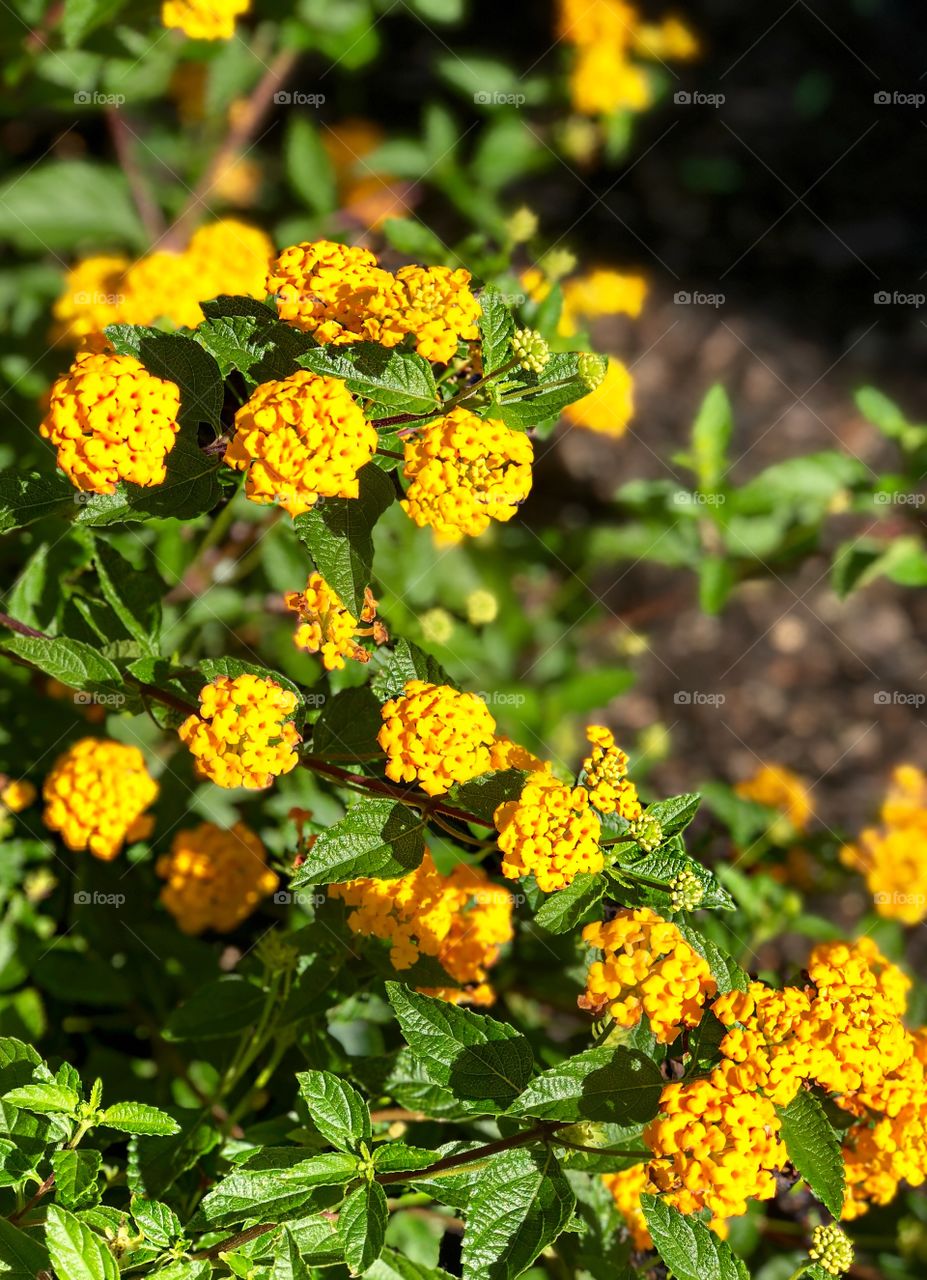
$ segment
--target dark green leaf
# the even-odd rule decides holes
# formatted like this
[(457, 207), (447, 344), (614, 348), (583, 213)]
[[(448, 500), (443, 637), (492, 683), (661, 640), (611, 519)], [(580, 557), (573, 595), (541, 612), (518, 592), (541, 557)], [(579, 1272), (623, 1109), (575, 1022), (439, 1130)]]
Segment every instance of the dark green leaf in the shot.
[(164, 1033), (166, 1039), (175, 1041), (216, 1039), (236, 1035), (256, 1023), (265, 1003), (265, 996), (259, 987), (235, 977), (230, 977), (200, 986), (193, 994), (168, 1016)]
[(314, 348), (300, 356), (300, 364), (318, 374), (343, 379), (350, 391), (398, 413), (426, 414), (437, 412), (440, 401), (430, 364), (417, 354), (386, 348), (375, 343), (360, 342), (354, 344)]
[(516, 769), (507, 769), (487, 773), (454, 786), (447, 794), (449, 802), (455, 807), (491, 823), (495, 811), (500, 804), (519, 797), (529, 773)]
[[(639, 857), (622, 857), (618, 863), (621, 874), (635, 880), (642, 880), (666, 886), (685, 869), (691, 871), (701, 883), (704, 894), (699, 906), (706, 909), (733, 909), (735, 905), (732, 898), (719, 883), (712, 872), (687, 854), (681, 836), (673, 835), (652, 852)], [(670, 891), (637, 884), (635, 887), (647, 905), (654, 905), (659, 908), (670, 909)]]
[(315, 214), (328, 214), (337, 207), (337, 190), (336, 177), (329, 154), (324, 145), (320, 131), (305, 112), (292, 111), (284, 139), (284, 160), (287, 178), (292, 189)]
[(749, 976), (733, 957), (699, 931), (677, 919), (676, 926), (693, 949), (705, 959), (717, 984), (719, 995), (734, 990), (746, 991), (750, 981)]
[(180, 1127), (170, 1115), (153, 1106), (136, 1102), (121, 1102), (108, 1107), (101, 1115), (100, 1123), (125, 1133), (141, 1135), (168, 1136), (179, 1132)]
[(316, 1128), (334, 1146), (344, 1151), (356, 1152), (362, 1142), (369, 1143), (371, 1138), (370, 1116), (367, 1104), (358, 1092), (348, 1082), (329, 1072), (320, 1070), (308, 1070), (297, 1074), (301, 1098), (306, 1104)]
[(809, 1091), (801, 1089), (789, 1105), (778, 1109), (782, 1137), (790, 1159), (813, 1193), (838, 1221), (842, 1213), (845, 1187), (845, 1175), (840, 1143), (817, 1098)]
[(58, 475), (45, 476), (34, 473), (24, 475), (9, 471), (0, 476), (0, 534), (27, 525), (50, 515), (73, 516), (76, 511), (76, 499), (82, 495)]
[(380, 754), (376, 738), (382, 725), (381, 706), (367, 685), (345, 689), (326, 701), (322, 711), (312, 730), (312, 752), (330, 762), (353, 761)]
[(149, 653), (156, 652), (161, 623), (161, 598), (165, 588), (157, 574), (149, 567), (143, 571), (136, 570), (116, 549), (101, 540), (95, 545), (94, 556), (103, 593), (130, 635)]
[(576, 1198), (550, 1150), (534, 1151), (519, 1147), (494, 1157), (476, 1184), (467, 1212), (462, 1255), (464, 1280), (512, 1280), (523, 1273), (546, 1247), (554, 1242), (570, 1221)]
[(216, 1227), (232, 1225), (247, 1219), (280, 1221), (300, 1211), (326, 1207), (340, 1198), (340, 1187), (354, 1178), (357, 1172), (357, 1159), (344, 1153), (328, 1153), (305, 1160), (288, 1168), (270, 1171), (233, 1172), (208, 1193), (201, 1203), (199, 1212), (207, 1223)]
[(49, 1258), (46, 1249), (34, 1237), (19, 1229), (4, 1218), (0, 1217), (0, 1274), (4, 1280), (34, 1280), (38, 1273), (49, 1268)]
[(647, 816), (655, 818), (660, 822), (664, 838), (683, 830), (693, 819), (699, 806), (701, 798), (700, 793), (684, 793), (650, 805), (646, 810)]
[(216, 360), (193, 339), (179, 334), (167, 334), (157, 329), (126, 325), (111, 325), (106, 330), (106, 335), (118, 353), (136, 356), (151, 374), (174, 383), (180, 388), (181, 404), (178, 420), (182, 424), (194, 428), (203, 421), (219, 430), (224, 393), (223, 380)]
[(359, 472), (360, 491), (357, 499), (330, 498), (318, 503), (309, 511), (297, 517), (294, 522), (296, 533), (308, 549), (317, 569), (355, 617), (359, 618), (364, 605), (365, 588), (370, 585), (374, 552), (372, 534), (374, 526), (395, 498), (395, 492), (390, 477), (371, 462)]
[(436, 1083), (450, 1087), (458, 1097), (507, 1106), (523, 1090), (530, 1076), (533, 1058), (529, 1042), (509, 1025), (438, 999), (416, 993), (394, 982), (388, 982), (387, 991), (406, 1041), (429, 1075)]
[(587, 1050), (547, 1070), (533, 1080), (509, 1108), (509, 1113), (547, 1120), (579, 1121), (587, 1120), (613, 1123), (625, 1126), (647, 1123), (656, 1113), (664, 1081), (657, 1065), (643, 1054), (623, 1046), (611, 1047), (602, 1046)]
[(551, 933), (559, 934), (572, 931), (592, 918), (592, 913), (604, 895), (607, 885), (604, 876), (588, 873), (579, 873), (568, 887), (547, 897), (535, 914), (535, 922)]
[(421, 862), (424, 852), (424, 832), (427, 824), (419, 815), (400, 803), (386, 798), (366, 798), (357, 802), (342, 819), (320, 834), (291, 883), (294, 889), (307, 884), (340, 883), (360, 877), (397, 878), (416, 868)]
[(353, 1274), (358, 1275), (365, 1272), (379, 1257), (383, 1247), (389, 1214), (385, 1192), (378, 1182), (366, 1182), (349, 1195), (342, 1206), (339, 1215), (339, 1230), (344, 1248), (345, 1261)]
[(749, 1280), (749, 1275), (742, 1261), (734, 1255), (729, 1245), (713, 1233), (706, 1224), (696, 1217), (683, 1215), (656, 1196), (645, 1194), (640, 1197), (649, 1230), (659, 1255), (677, 1280)]
[(399, 640), (392, 651), (382, 650), (375, 656), (379, 669), (371, 682), (371, 687), (375, 695), (383, 702), (401, 695), (408, 681), (417, 679), (456, 687), (439, 663), (413, 643), (403, 639)]
[(502, 299), (500, 291), (494, 285), (489, 285), (481, 291), (479, 299), (481, 310), (480, 328), (482, 340), (482, 364), (484, 373), (493, 372), (505, 364), (510, 354), (510, 345), (515, 326), (511, 312)]
[(218, 459), (208, 457), (181, 432), (166, 459), (166, 477), (163, 484), (148, 488), (121, 482), (113, 495), (100, 495), (85, 493), (75, 494), (74, 501), (79, 504), (75, 522), (93, 527), (144, 521), (151, 518), (189, 520), (214, 509), (224, 493), (219, 480), (222, 465)]
[(149, 239), (138, 218), (124, 177), (115, 166), (68, 159), (47, 159), (44, 163), (33, 165), (23, 172), (11, 175), (0, 188), (0, 238), (27, 252), (50, 253), (60, 249), (70, 254), (79, 244), (95, 243), (99, 245), (126, 244), (142, 250), (149, 248)]
[(64, 0), (64, 10), (61, 22), (61, 30), (66, 47), (70, 49), (77, 48), (89, 34), (100, 27), (110, 23), (125, 5), (127, 0)]
[(3, 630), (0, 634), (0, 648), (20, 657), (70, 688), (90, 692), (112, 692), (121, 688), (122, 679), (118, 668), (93, 647), (81, 641), (64, 638), (34, 637)]

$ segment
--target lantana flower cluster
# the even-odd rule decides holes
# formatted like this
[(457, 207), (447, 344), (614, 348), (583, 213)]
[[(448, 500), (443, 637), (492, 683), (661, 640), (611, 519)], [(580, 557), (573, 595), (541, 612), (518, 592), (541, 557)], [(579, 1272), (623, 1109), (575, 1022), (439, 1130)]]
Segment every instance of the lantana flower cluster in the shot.
[(260, 789), (270, 786), (273, 778), (290, 772), (298, 762), (296, 747), (302, 739), (291, 719), (297, 708), (297, 695), (267, 678), (246, 673), (235, 677), (220, 676), (204, 686), (199, 695), (199, 711), (186, 719), (179, 727), (179, 736), (194, 756), (198, 773), (222, 787)]
[(889, 789), (881, 809), (879, 826), (864, 829), (857, 841), (844, 847), (840, 854), (843, 864), (864, 875), (879, 915), (912, 927), (927, 918), (927, 776), (914, 765), (901, 765), (894, 770)]
[(85, 345), (99, 351), (105, 344), (103, 329), (116, 323), (147, 325), (167, 322), (175, 327), (194, 327), (204, 319), (199, 303), (224, 294), (264, 299), (266, 274), (275, 249), (265, 233), (236, 219), (222, 219), (196, 229), (184, 251), (156, 250), (135, 261), (114, 255), (84, 258), (66, 276), (63, 292), (54, 305), (55, 335), (59, 341)]
[(365, 591), (365, 601), (359, 620), (351, 613), (334, 590), (318, 572), (311, 572), (304, 591), (285, 593), (284, 600), (286, 607), (297, 614), (299, 623), (294, 634), (294, 642), (298, 648), (307, 652), (320, 654), (323, 665), (329, 671), (345, 668), (345, 657), (364, 664), (369, 661), (370, 653), (357, 638), (371, 636), (376, 643), (384, 643), (388, 637), (384, 625), (376, 620), (377, 602), (368, 586)]
[(386, 774), (393, 782), (416, 783), (428, 795), (440, 795), (456, 784), (473, 778), (490, 770), (490, 748), (495, 738), (495, 722), (484, 701), (474, 694), (420, 680), (410, 680), (404, 687), (402, 695), (386, 702), (381, 711), (383, 722), (377, 740), (387, 756)]
[(404, 447), (404, 475), (410, 482), (401, 506), (417, 525), (432, 527), (440, 543), (452, 543), (484, 532), (492, 521), (509, 521), (530, 492), (532, 480), (533, 445), (527, 436), (494, 419), (483, 419), (459, 406), (406, 440)]
[(120, 479), (146, 488), (163, 483), (166, 475), (166, 458), (174, 446), (179, 428), (180, 393), (176, 384), (150, 374), (134, 356), (86, 352), (78, 355), (70, 370), (54, 382), (48, 412), (38, 431), (57, 449), (57, 464), (78, 490), (103, 494), (113, 493)]
[(813, 807), (808, 787), (798, 774), (784, 766), (772, 763), (765, 763), (750, 777), (735, 785), (735, 793), (742, 798), (781, 812), (795, 831), (801, 833), (805, 831), (813, 814)]
[(161, 11), (161, 21), (167, 29), (178, 29), (191, 39), (206, 40), (228, 40), (234, 35), (236, 18), (248, 12), (251, 0), (164, 0)]
[(418, 354), (431, 361), (446, 363), (456, 353), (459, 342), (477, 340), (480, 306), (469, 288), (470, 274), (464, 268), (405, 266), (393, 274), (378, 265), (377, 256), (367, 249), (323, 241), (302, 243), (285, 249), (273, 263), (267, 281), (267, 292), (275, 296), (279, 317), (313, 336), (321, 343), (346, 344), (368, 339), (392, 348), (412, 334)]
[(228, 830), (209, 822), (204, 822), (193, 828), (179, 831), (173, 840), (170, 852), (157, 860), (156, 873), (167, 882), (161, 893), (161, 901), (185, 934), (196, 935), (209, 929), (224, 933), (232, 930), (250, 915), (262, 898), (274, 892), (279, 882), (277, 875), (266, 865), (266, 852), (260, 838), (243, 823), (239, 822)]
[(583, 931), (583, 940), (603, 955), (590, 965), (587, 975), (586, 989), (578, 1004), (598, 1018), (607, 1012), (618, 1027), (633, 1028), (645, 1015), (658, 1042), (671, 1044), (684, 1028), (698, 1026), (706, 999), (716, 994), (717, 986), (705, 959), (684, 939), (677, 926), (665, 920), (650, 909), (643, 907), (618, 911), (610, 921), (590, 924)]
[(423, 956), (435, 957), (447, 973), (460, 985), (455, 988), (420, 988), (427, 993), (457, 1003), (490, 1004), (495, 996), (486, 979), (504, 944), (512, 938), (512, 899), (508, 892), (492, 882), (480, 868), (459, 864), (446, 876), (439, 873), (428, 850), (418, 868), (398, 880), (361, 879), (329, 887), (329, 896), (343, 901), (352, 908), (347, 923), (355, 934), (389, 940), (392, 967), (400, 971), (409, 969)]
[(154, 828), (154, 818), (145, 812), (157, 798), (160, 789), (147, 770), (144, 757), (138, 748), (103, 739), (86, 738), (78, 740), (56, 759), (43, 784), (44, 811), (42, 819), (48, 828), (58, 832), (69, 849), (77, 851), (89, 850), (97, 858), (107, 861), (116, 857), (126, 843), (147, 838)]

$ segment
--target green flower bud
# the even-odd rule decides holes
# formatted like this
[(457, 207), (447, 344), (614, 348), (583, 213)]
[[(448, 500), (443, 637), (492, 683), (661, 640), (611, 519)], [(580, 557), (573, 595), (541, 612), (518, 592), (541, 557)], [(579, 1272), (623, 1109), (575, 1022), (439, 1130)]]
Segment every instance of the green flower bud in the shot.
[(659, 846), (663, 838), (661, 823), (655, 817), (650, 817), (645, 814), (629, 824), (629, 834), (645, 852), (651, 852)]
[(506, 223), (506, 230), (511, 241), (516, 244), (525, 242), (533, 238), (538, 231), (539, 221), (537, 214), (528, 207), (523, 205), (516, 210), (508, 219)]
[(670, 882), (672, 907), (676, 911), (691, 911), (698, 907), (704, 897), (704, 888), (697, 875), (690, 868), (686, 868)]
[(602, 384), (606, 376), (608, 365), (607, 359), (599, 354), (590, 352), (584, 352), (579, 355), (578, 368), (579, 377), (591, 392), (595, 390)]
[(520, 329), (515, 332), (512, 339), (512, 346), (513, 354), (522, 366), (526, 369), (537, 374), (541, 373), (550, 359), (550, 349), (545, 339), (536, 330)]
[(835, 1223), (817, 1226), (812, 1233), (812, 1245), (808, 1256), (833, 1276), (839, 1276), (848, 1271), (853, 1263), (854, 1253), (852, 1243), (843, 1230)]

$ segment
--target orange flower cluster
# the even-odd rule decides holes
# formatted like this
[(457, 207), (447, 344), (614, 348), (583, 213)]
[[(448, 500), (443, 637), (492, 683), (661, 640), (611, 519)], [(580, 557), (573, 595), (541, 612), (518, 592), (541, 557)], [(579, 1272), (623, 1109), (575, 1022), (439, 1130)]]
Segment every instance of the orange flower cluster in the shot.
[(235, 677), (221, 676), (204, 686), (199, 695), (200, 709), (180, 725), (178, 734), (195, 758), (198, 772), (221, 787), (259, 789), (270, 786), (274, 777), (290, 772), (298, 762), (296, 748), (301, 738), (291, 718), (297, 707), (297, 696), (270, 679), (250, 674)]
[(570, 787), (560, 782), (546, 769), (531, 774), (518, 798), (501, 803), (494, 812), (494, 822), (498, 832), (498, 846), (503, 855), (501, 866), (503, 874), (510, 880), (533, 874), (542, 892), (552, 892), (568, 886), (580, 872), (601, 872), (604, 862), (599, 842), (602, 825), (589, 803), (589, 793), (582, 787)]
[(358, 641), (357, 636), (371, 636), (376, 643), (383, 643), (388, 638), (384, 626), (376, 620), (377, 603), (368, 586), (365, 590), (365, 602), (359, 620), (349, 611), (336, 593), (319, 573), (313, 571), (308, 578), (306, 588), (300, 592), (289, 592), (284, 595), (285, 606), (298, 615), (299, 624), (294, 634), (294, 644), (309, 653), (319, 653), (326, 671), (343, 669), (346, 657), (364, 664), (369, 661), (370, 653)]
[(448, 686), (438, 686), (422, 680), (412, 680), (406, 683), (402, 696), (387, 701), (382, 708), (383, 723), (377, 740), (387, 756), (386, 774), (393, 782), (416, 783), (429, 795), (443, 794), (454, 784), (474, 778), (490, 769), (490, 747), (495, 737), (495, 722), (485, 703), (476, 694), (459, 692)]
[(266, 852), (258, 836), (240, 821), (227, 831), (207, 821), (195, 828), (179, 831), (173, 841), (170, 853), (158, 859), (155, 872), (167, 881), (160, 899), (184, 933), (194, 935), (211, 929), (228, 933), (249, 916), (261, 900), (276, 889), (279, 877), (266, 865)]
[(844, 864), (864, 875), (879, 915), (912, 926), (927, 918), (927, 776), (913, 765), (900, 765), (893, 771), (890, 787), (881, 809), (880, 826), (864, 829), (856, 843), (843, 847), (840, 857)]

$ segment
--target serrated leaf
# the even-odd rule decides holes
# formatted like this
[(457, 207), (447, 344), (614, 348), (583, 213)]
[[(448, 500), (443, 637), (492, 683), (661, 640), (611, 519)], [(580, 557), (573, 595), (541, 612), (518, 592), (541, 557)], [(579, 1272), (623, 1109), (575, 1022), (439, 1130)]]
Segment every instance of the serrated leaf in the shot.
[(130, 354), (140, 361), (151, 374), (174, 383), (180, 388), (181, 402), (178, 419), (182, 426), (196, 427), (202, 421), (218, 429), (224, 394), (223, 379), (215, 359), (193, 339), (179, 334), (168, 334), (154, 328), (118, 324), (109, 326), (104, 332), (118, 354)]
[(134, 1196), (130, 1205), (132, 1216), (139, 1230), (150, 1243), (165, 1249), (182, 1235), (182, 1225), (174, 1210), (159, 1201), (140, 1196)]
[(344, 1248), (345, 1260), (352, 1274), (358, 1275), (366, 1271), (379, 1257), (383, 1247), (389, 1214), (386, 1195), (378, 1182), (366, 1182), (348, 1196), (340, 1210), (338, 1225)]
[(264, 1006), (266, 997), (259, 987), (233, 976), (201, 986), (176, 1009), (169, 1014), (164, 1032), (166, 1038), (173, 1041), (217, 1039), (236, 1035), (255, 1024)]
[(84, 1148), (77, 1150), (61, 1149), (51, 1155), (52, 1170), (55, 1176), (55, 1200), (70, 1210), (79, 1210), (94, 1204), (99, 1198), (100, 1192), (98, 1181), (102, 1160), (100, 1152), (89, 1148)]
[(23, 476), (11, 470), (0, 476), (0, 534), (22, 527), (51, 515), (72, 516), (75, 512), (75, 496), (78, 492), (58, 475), (46, 476), (33, 473)]
[(21, 658), (72, 689), (90, 692), (112, 692), (121, 688), (122, 679), (118, 668), (92, 646), (81, 641), (55, 637), (21, 635), (2, 628), (0, 632), (0, 648)]
[(58, 1113), (70, 1115), (76, 1111), (80, 1101), (79, 1093), (70, 1088), (54, 1082), (29, 1084), (11, 1090), (4, 1095), (3, 1101), (18, 1108), (41, 1114), (51, 1114)]
[(374, 657), (379, 667), (371, 682), (371, 688), (377, 698), (383, 702), (401, 695), (408, 681), (416, 679), (457, 687), (437, 660), (411, 642), (401, 639), (391, 651), (382, 650)]
[(429, 1167), (437, 1158), (431, 1150), (412, 1147), (401, 1141), (391, 1141), (375, 1147), (373, 1154), (374, 1165), (378, 1173), (391, 1172), (420, 1171)]
[(575, 1204), (575, 1197), (554, 1156), (549, 1150), (531, 1151), (524, 1148), (517, 1148), (495, 1156), (484, 1171), (472, 1194), (467, 1212), (462, 1254), (464, 1280), (512, 1280), (523, 1273), (546, 1247), (554, 1242), (570, 1221)]
[(123, 1132), (137, 1135), (168, 1136), (179, 1133), (180, 1125), (167, 1113), (153, 1106), (136, 1102), (121, 1102), (106, 1108), (101, 1115), (100, 1123)]
[(345, 689), (326, 701), (321, 713), (312, 730), (312, 752), (330, 762), (350, 762), (380, 754), (377, 737), (382, 724), (381, 706), (367, 685)]
[(138, 571), (111, 546), (101, 541), (95, 546), (94, 557), (102, 590), (105, 597), (130, 635), (149, 653), (157, 652), (157, 640), (161, 624), (161, 598), (165, 588), (157, 574), (150, 569)]
[(492, 404), (488, 416), (499, 417), (511, 428), (525, 430), (555, 420), (566, 406), (589, 395), (589, 385), (578, 376), (578, 355), (574, 353), (554, 353), (540, 375), (521, 374), (529, 393), (524, 398), (508, 401), (504, 399)]
[(676, 925), (682, 935), (692, 948), (707, 961), (718, 988), (718, 994), (724, 994), (732, 990), (746, 991), (750, 981), (749, 976), (733, 957), (699, 931), (684, 922), (677, 920)]
[(590, 914), (604, 895), (607, 885), (605, 878), (601, 875), (583, 872), (578, 874), (568, 887), (548, 896), (535, 914), (535, 922), (549, 932), (559, 934), (572, 931), (579, 925), (588, 921)]
[(447, 794), (448, 801), (454, 806), (488, 822), (492, 822), (494, 813), (500, 804), (519, 797), (529, 776), (527, 772), (513, 768), (485, 773), (462, 783), (455, 784)]
[[(681, 837), (673, 835), (652, 852), (639, 857), (624, 857), (617, 863), (621, 874), (633, 879), (667, 885), (683, 871), (690, 871), (698, 878), (704, 893), (698, 907), (706, 909), (733, 909), (735, 905), (729, 893), (723, 888), (710, 870), (688, 855)], [(671, 910), (670, 889), (655, 889), (651, 883), (636, 887), (647, 904)]]
[(394, 982), (387, 982), (387, 993), (409, 1047), (435, 1082), (449, 1087), (461, 1098), (506, 1106), (525, 1088), (532, 1069), (533, 1055), (528, 1041), (509, 1025), (438, 999), (416, 993)]
[(166, 477), (164, 483), (149, 488), (120, 482), (115, 493), (108, 495), (81, 493), (74, 497), (78, 505), (75, 523), (95, 527), (157, 519), (189, 520), (214, 509), (221, 499), (223, 491), (220, 481), (221, 462), (202, 453), (195, 444), (181, 433), (166, 459)]
[(48, 1210), (46, 1221), (46, 1241), (52, 1266), (59, 1280), (117, 1280), (118, 1268), (115, 1258), (103, 1241), (92, 1232), (90, 1228), (69, 1212), (56, 1205), (51, 1205)]
[(450, 1274), (439, 1267), (431, 1267), (388, 1248), (384, 1248), (380, 1258), (369, 1267), (365, 1274), (365, 1280), (452, 1280)]
[(693, 819), (698, 809), (701, 799), (700, 793), (684, 793), (647, 806), (646, 816), (656, 818), (660, 823), (665, 838), (684, 829)]
[(642, 1053), (623, 1047), (602, 1046), (587, 1050), (545, 1071), (534, 1079), (509, 1107), (509, 1113), (547, 1120), (608, 1122), (626, 1126), (646, 1123), (656, 1114), (664, 1081), (657, 1065)]
[(777, 1109), (781, 1125), (781, 1136), (792, 1162), (813, 1193), (838, 1221), (842, 1213), (845, 1188), (845, 1174), (840, 1142), (819, 1101), (811, 1092), (802, 1088), (788, 1106)]
[(320, 834), (291, 882), (293, 889), (308, 884), (340, 883), (362, 877), (392, 879), (406, 874), (420, 865), (424, 852), (424, 834), (428, 822), (406, 806), (385, 798), (364, 798), (351, 807), (345, 817)]
[(208, 1193), (201, 1203), (199, 1213), (206, 1222), (215, 1227), (232, 1225), (250, 1218), (280, 1221), (298, 1212), (324, 1209), (341, 1197), (340, 1187), (352, 1180), (358, 1174), (356, 1157), (341, 1153), (328, 1153), (302, 1161), (288, 1168), (269, 1171), (233, 1172)]
[(360, 342), (347, 345), (318, 347), (305, 352), (299, 359), (300, 365), (318, 374), (343, 379), (350, 391), (398, 413), (424, 415), (438, 412), (440, 400), (430, 364), (417, 354), (387, 348), (371, 342)]
[(656, 1249), (676, 1280), (750, 1280), (744, 1263), (734, 1255), (729, 1245), (713, 1233), (705, 1223), (693, 1216), (685, 1216), (656, 1196), (643, 1194), (640, 1202)]
[(330, 1072), (319, 1070), (310, 1070), (297, 1073), (300, 1093), (318, 1130), (332, 1145), (344, 1151), (356, 1152), (361, 1142), (370, 1143), (371, 1129), (369, 1110), (366, 1102), (352, 1085)]
[(317, 504), (309, 511), (295, 518), (294, 527), (297, 535), (307, 548), (317, 569), (355, 617), (359, 617), (364, 605), (365, 588), (370, 585), (374, 552), (372, 534), (373, 528), (396, 496), (391, 478), (372, 462), (359, 471), (360, 492), (356, 499), (331, 498)]
[(33, 1236), (21, 1230), (4, 1218), (0, 1217), (0, 1274), (4, 1280), (34, 1280), (39, 1273), (49, 1267), (49, 1258), (46, 1248)]
[(500, 291), (494, 285), (488, 285), (480, 292), (479, 299), (482, 314), (479, 323), (482, 340), (482, 365), (484, 373), (492, 372), (500, 368), (509, 358), (511, 339), (515, 327), (512, 315), (502, 298)]

